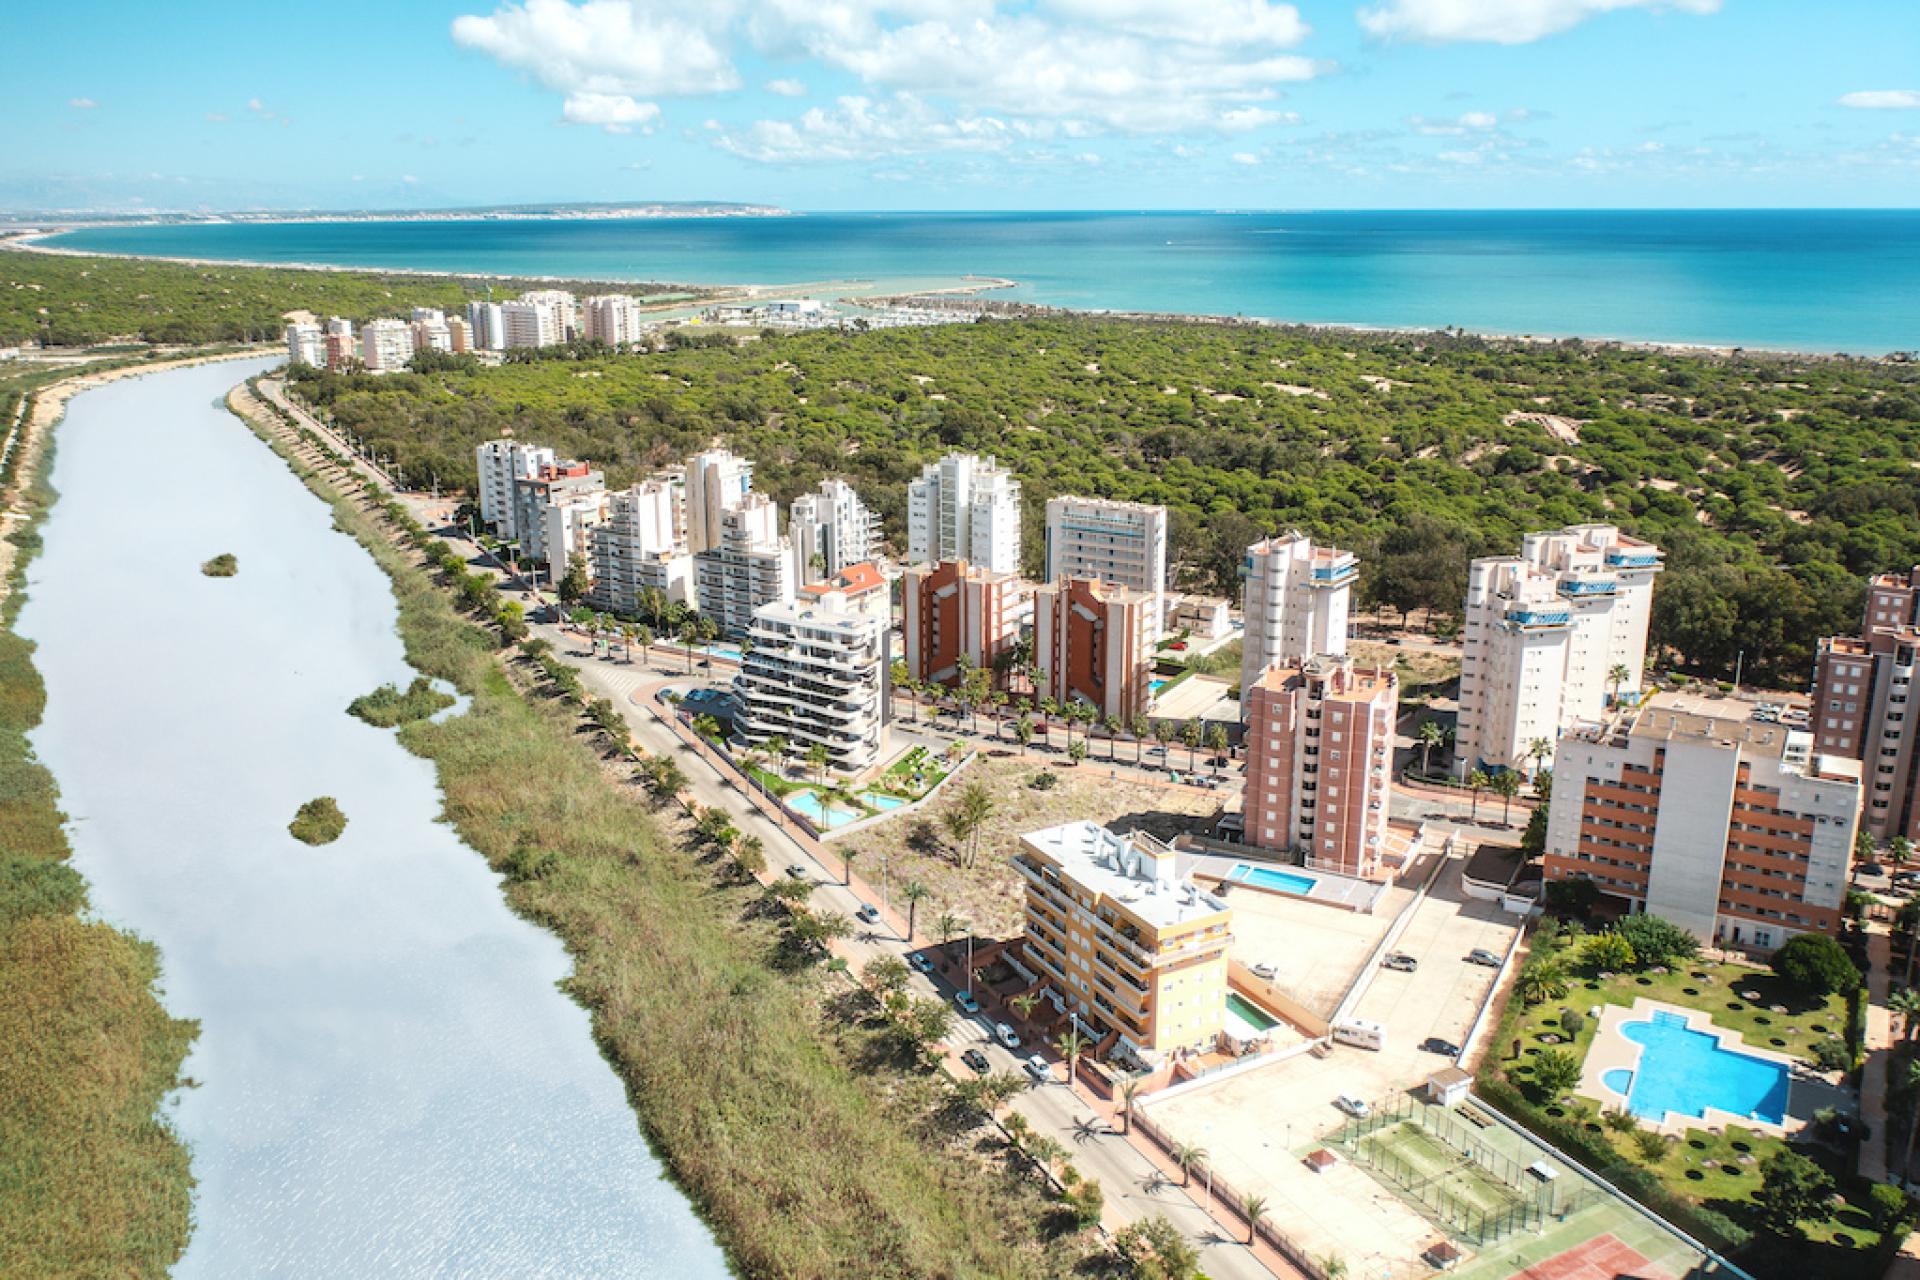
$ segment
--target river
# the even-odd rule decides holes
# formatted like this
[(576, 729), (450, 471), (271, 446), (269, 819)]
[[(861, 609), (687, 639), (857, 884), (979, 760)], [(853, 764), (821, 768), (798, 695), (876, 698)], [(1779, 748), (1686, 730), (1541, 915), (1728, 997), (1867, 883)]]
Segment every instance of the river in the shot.
[[(388, 681), (409, 681), (388, 580), (359, 546), (331, 528), (331, 514), (219, 401), (230, 385), (278, 361), (250, 359), (126, 379), (75, 397), (56, 436), (53, 507), (18, 628), (36, 643), (49, 703), (32, 745), (59, 781), (76, 857), (101, 915), (159, 945), (167, 1009), (201, 1021), (183, 1089), (168, 1111), (194, 1152), (195, 1228), (177, 1277), (556, 1276), (726, 1276), (729, 1268), (711, 1235), (647, 1147), (616, 1077), (592, 1044), (588, 1016), (555, 987), (570, 965), (556, 938), (511, 914), (486, 863), (443, 824), (433, 767), (343, 711), (350, 699)], [(299, 804), (319, 794), (336, 796), (350, 823), (337, 844), (309, 849), (285, 830)], [(222, 551), (238, 555), (236, 578), (205, 578), (198, 565)]]

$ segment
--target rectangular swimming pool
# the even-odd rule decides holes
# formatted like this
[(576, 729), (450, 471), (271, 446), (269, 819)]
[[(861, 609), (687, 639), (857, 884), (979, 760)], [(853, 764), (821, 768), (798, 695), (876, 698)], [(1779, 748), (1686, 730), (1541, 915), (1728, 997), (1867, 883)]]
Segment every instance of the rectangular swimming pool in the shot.
[(1227, 877), (1228, 881), (1248, 884), (1253, 887), (1296, 896), (1309, 896), (1318, 882), (1313, 876), (1296, 872), (1284, 871), (1269, 867), (1256, 867), (1243, 863), (1235, 866)]
[(1685, 1016), (1656, 1010), (1649, 1019), (1621, 1023), (1620, 1032), (1642, 1048), (1635, 1068), (1616, 1068), (1603, 1074), (1605, 1087), (1624, 1096), (1631, 1113), (1659, 1124), (1670, 1113), (1703, 1120), (1708, 1108), (1776, 1125), (1781, 1124), (1786, 1111), (1790, 1076), (1786, 1064), (1724, 1047), (1715, 1034), (1693, 1029)]
[(1271, 1016), (1237, 992), (1230, 991), (1225, 998), (1228, 1010), (1257, 1030), (1263, 1032), (1278, 1025), (1278, 1020)]

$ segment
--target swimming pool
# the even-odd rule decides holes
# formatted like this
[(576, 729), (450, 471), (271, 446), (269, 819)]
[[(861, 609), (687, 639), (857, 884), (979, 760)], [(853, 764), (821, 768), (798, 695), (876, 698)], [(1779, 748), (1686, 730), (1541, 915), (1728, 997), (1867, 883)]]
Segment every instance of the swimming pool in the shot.
[(1642, 1049), (1634, 1069), (1616, 1068), (1603, 1073), (1602, 1084), (1625, 1098), (1632, 1114), (1660, 1123), (1671, 1113), (1703, 1120), (1708, 1108), (1776, 1125), (1783, 1121), (1788, 1100), (1789, 1072), (1786, 1064), (1723, 1047), (1717, 1035), (1693, 1029), (1685, 1015), (1655, 1010), (1649, 1019), (1621, 1023), (1619, 1031)]
[(1160, 694), (1161, 690), (1169, 684), (1169, 680), (1162, 678), (1155, 678), (1150, 681), (1150, 695), (1156, 697)]
[(911, 802), (907, 799), (884, 791), (868, 790), (858, 794), (857, 798), (883, 813), (893, 811)]
[(826, 806), (818, 792), (813, 790), (803, 790), (790, 793), (784, 798), (785, 806), (808, 819), (817, 829), (832, 830), (858, 820), (866, 815), (860, 812), (837, 806)]
[(1278, 1020), (1238, 993), (1230, 991), (1226, 997), (1226, 1005), (1229, 1011), (1250, 1025), (1257, 1031), (1264, 1032), (1278, 1025)]
[(1243, 863), (1237, 864), (1227, 877), (1228, 881), (1244, 883), (1256, 888), (1298, 896), (1309, 896), (1318, 882), (1315, 877), (1295, 872), (1283, 871), (1268, 867), (1255, 867)]

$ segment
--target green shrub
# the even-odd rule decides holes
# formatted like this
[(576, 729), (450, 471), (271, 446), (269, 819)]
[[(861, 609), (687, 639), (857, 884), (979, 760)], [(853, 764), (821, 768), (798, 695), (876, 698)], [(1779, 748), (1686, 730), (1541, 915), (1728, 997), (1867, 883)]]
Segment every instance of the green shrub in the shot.
[(225, 578), (237, 575), (237, 559), (232, 553), (223, 553), (204, 562), (200, 567), (203, 575), (215, 578)]
[(295, 838), (309, 845), (316, 846), (333, 843), (344, 831), (348, 821), (333, 797), (324, 796), (308, 801), (300, 807), (288, 829)]
[(86, 902), (84, 879), (65, 862), (0, 854), (0, 926), (31, 917), (67, 915), (82, 909)]
[(1772, 958), (1772, 969), (1783, 979), (1811, 996), (1823, 996), (1839, 992), (1850, 992), (1860, 987), (1861, 975), (1838, 942), (1823, 933), (1804, 933), (1795, 936), (1775, 952)]
[(354, 699), (347, 708), (349, 713), (376, 727), (388, 728), (426, 718), (456, 703), (455, 697), (434, 689), (431, 680), (423, 676), (415, 678), (403, 694), (394, 684), (385, 684), (373, 692)]

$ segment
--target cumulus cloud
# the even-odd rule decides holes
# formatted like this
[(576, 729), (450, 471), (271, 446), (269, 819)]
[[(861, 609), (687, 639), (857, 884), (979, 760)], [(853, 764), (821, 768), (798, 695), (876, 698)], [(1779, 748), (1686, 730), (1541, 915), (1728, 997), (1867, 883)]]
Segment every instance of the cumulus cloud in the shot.
[(82, 110), (89, 110), (97, 108), (98, 102), (88, 97), (75, 97), (70, 99), (68, 105), (72, 108)]
[(831, 108), (815, 107), (792, 121), (763, 119), (738, 132), (723, 132), (717, 141), (724, 150), (747, 159), (765, 163), (869, 160), (908, 154), (939, 151), (1001, 151), (1020, 138), (1036, 136), (1032, 128), (990, 116), (948, 116), (910, 94), (898, 94), (882, 102), (855, 95), (841, 97)]
[(1920, 109), (1920, 90), (1879, 90), (1850, 92), (1838, 99), (1838, 106), (1856, 109)]
[(1498, 126), (1499, 118), (1494, 114), (1482, 111), (1470, 111), (1452, 119), (1432, 120), (1418, 116), (1410, 117), (1406, 123), (1416, 132), (1428, 136), (1462, 136), (1470, 133), (1491, 130)]
[(1470, 41), (1522, 45), (1565, 30), (1591, 17), (1621, 9), (1670, 10), (1693, 14), (1710, 14), (1719, 10), (1721, 0), (1384, 0), (1380, 4), (1358, 10), (1358, 22), (1368, 34), (1378, 38), (1436, 42)]
[(1230, 158), (1234, 164), (1244, 166), (1257, 166), (1261, 161), (1256, 153), (1242, 151), (1233, 153)]
[(627, 95), (583, 92), (569, 95), (563, 103), (563, 119), (570, 123), (602, 127), (612, 133), (628, 133), (637, 127), (649, 131), (660, 115), (660, 108), (654, 103), (642, 103)]
[(780, 96), (793, 97), (800, 97), (805, 96), (807, 89), (805, 84), (797, 79), (783, 78), (770, 81), (764, 87), (769, 91)]

